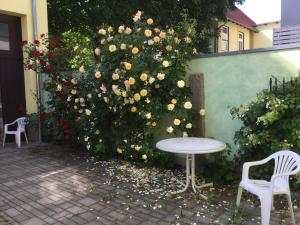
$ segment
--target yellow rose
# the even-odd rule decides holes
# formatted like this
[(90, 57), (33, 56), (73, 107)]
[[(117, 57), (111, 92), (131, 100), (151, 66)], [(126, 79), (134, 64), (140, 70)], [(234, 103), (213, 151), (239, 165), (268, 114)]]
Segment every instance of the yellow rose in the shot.
[(147, 23), (148, 25), (152, 25), (153, 24), (153, 20), (154, 19), (151, 18), (147, 19)]
[(120, 148), (117, 148), (117, 152), (120, 154), (124, 153), (122, 152), (124, 151)]
[(133, 97), (136, 102), (140, 101), (141, 97), (139, 93), (135, 93)]
[(136, 31), (138, 34), (141, 30), (141, 28), (137, 28)]
[(125, 50), (126, 48), (126, 44), (122, 43), (120, 46), (121, 50)]
[(135, 83), (135, 79), (132, 77), (129, 78), (129, 83), (130, 85), (134, 85)]
[(188, 133), (187, 132), (183, 132), (182, 135), (182, 137), (188, 137)]
[(175, 29), (171, 28), (169, 30), (168, 28), (168, 33), (172, 35), (174, 34), (174, 30)]
[(196, 48), (193, 48), (192, 53), (193, 54), (198, 54), (198, 52)]
[(192, 107), (192, 103), (188, 101), (184, 103), (184, 108), (187, 109), (191, 109)]
[(175, 105), (173, 104), (168, 104), (168, 106), (167, 106), (169, 111), (172, 111), (174, 109)]
[(159, 89), (160, 87), (159, 83), (158, 85), (157, 83), (155, 86), (156, 89)]
[(110, 53), (111, 52), (115, 52), (116, 50), (116, 46), (114, 45), (110, 45), (109, 48)]
[(159, 37), (163, 39), (166, 38), (166, 33), (164, 32), (160, 32)]
[(166, 60), (164, 60), (162, 64), (164, 67), (169, 67), (170, 63)]
[(146, 89), (142, 89), (140, 92), (140, 95), (144, 97), (147, 96), (148, 93)]
[(163, 80), (165, 78), (165, 74), (163, 73), (158, 73), (157, 76), (158, 80)]
[(160, 29), (158, 28), (154, 28), (154, 31), (157, 33), (161, 32), (160, 31)]
[(175, 120), (174, 118), (174, 125), (179, 126), (181, 122), (180, 120), (176, 118)]
[(76, 95), (77, 91), (78, 90), (72, 89), (71, 92), (71, 94)]
[(132, 54), (137, 54), (139, 51), (140, 50), (136, 47), (135, 46), (132, 50)]
[(149, 42), (147, 42), (149, 46), (153, 45), (154, 43), (155, 42), (151, 39), (149, 40), (147, 41)]
[(97, 79), (101, 78), (102, 75), (100, 71), (97, 71), (95, 74), (95, 78), (97, 78)]
[(111, 33), (113, 32), (113, 27), (109, 26), (107, 30), (110, 34)]
[(154, 127), (158, 124), (156, 122), (152, 122), (151, 126), (152, 125)]
[(172, 46), (171, 45), (167, 45), (166, 48), (166, 49), (168, 52), (172, 51)]
[(130, 63), (126, 62), (124, 63), (125, 65), (125, 69), (127, 70), (131, 70), (132, 66)]
[(179, 80), (177, 83), (177, 85), (179, 88), (183, 88), (185, 86), (185, 82), (183, 80)]
[(172, 99), (171, 102), (172, 104), (176, 104), (177, 102), (177, 100), (176, 99)]
[(146, 81), (148, 77), (148, 76), (146, 73), (142, 73), (140, 76), (140, 78), (142, 81)]
[(131, 34), (132, 33), (132, 29), (128, 27), (126, 27), (125, 32), (127, 34)]
[(191, 123), (187, 123), (189, 124), (185, 124), (187, 125), (185, 126), (187, 129), (191, 129), (192, 128), (192, 124)]
[(150, 37), (152, 35), (152, 31), (148, 29), (147, 28), (144, 32), (144, 33), (146, 37)]
[(199, 112), (201, 116), (205, 116), (206, 112), (205, 109), (200, 109), (200, 112)]
[(132, 108), (131, 106), (131, 112), (136, 112), (137, 110), (137, 108), (133, 106)]
[(180, 39), (176, 37), (174, 39), (176, 44), (179, 44), (180, 43)]
[(63, 85), (59, 84), (57, 86), (57, 91), (61, 91), (62, 90), (62, 86)]
[(156, 35), (153, 39), (155, 43), (156, 41), (156, 43), (160, 41), (160, 38), (157, 36)]
[(75, 78), (73, 78), (72, 80), (71, 78), (71, 83), (75, 85), (77, 84), (77, 82)]

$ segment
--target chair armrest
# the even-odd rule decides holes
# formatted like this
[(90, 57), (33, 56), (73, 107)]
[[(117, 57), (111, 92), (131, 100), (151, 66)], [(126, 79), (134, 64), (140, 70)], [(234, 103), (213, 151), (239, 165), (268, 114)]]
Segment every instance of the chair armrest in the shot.
[(258, 161), (251, 162), (247, 162), (243, 164), (242, 179), (242, 180), (247, 179), (249, 179), (249, 171), (250, 167), (255, 166), (262, 165), (266, 163), (272, 159), (273, 158), (269, 157), (268, 158)]
[(11, 123), (9, 123), (4, 125), (4, 131), (8, 131), (8, 126), (12, 125), (16, 123), (16, 120)]

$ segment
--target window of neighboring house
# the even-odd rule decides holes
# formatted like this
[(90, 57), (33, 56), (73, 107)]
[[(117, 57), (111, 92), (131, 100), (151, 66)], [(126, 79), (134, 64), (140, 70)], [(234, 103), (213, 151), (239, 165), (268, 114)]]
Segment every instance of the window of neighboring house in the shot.
[(8, 24), (0, 23), (0, 50), (10, 50), (9, 35)]
[(223, 26), (221, 27), (220, 42), (220, 49), (218, 49), (222, 52), (223, 51), (229, 51), (229, 27), (225, 26)]
[(238, 44), (239, 50), (244, 50), (244, 33), (240, 32), (238, 32)]

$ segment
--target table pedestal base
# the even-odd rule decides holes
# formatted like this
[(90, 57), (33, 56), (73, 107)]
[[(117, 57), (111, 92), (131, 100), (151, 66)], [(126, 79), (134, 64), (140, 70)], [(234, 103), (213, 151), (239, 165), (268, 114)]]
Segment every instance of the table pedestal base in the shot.
[[(186, 154), (186, 181), (185, 185), (183, 182), (178, 181), (180, 184), (184, 186), (184, 187), (182, 190), (171, 192), (171, 194), (178, 194), (183, 192), (186, 191), (190, 184), (191, 183), (192, 188), (194, 192), (197, 192), (197, 189), (202, 189), (200, 188), (208, 187), (213, 185), (213, 183), (210, 183), (198, 186), (195, 181), (195, 155), (193, 154)], [(200, 196), (206, 200), (207, 200), (207, 197), (204, 195), (200, 193), (199, 194)]]

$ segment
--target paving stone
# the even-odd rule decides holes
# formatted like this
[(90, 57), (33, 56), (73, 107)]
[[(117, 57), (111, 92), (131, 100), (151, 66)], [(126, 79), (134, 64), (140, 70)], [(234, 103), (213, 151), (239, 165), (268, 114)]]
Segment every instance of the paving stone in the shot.
[[(22, 150), (12, 147), (8, 144), (6, 148), (0, 150), (0, 225), (15, 225), (19, 224), (38, 225), (116, 225), (155, 225), (185, 224), (210, 225), (219, 223), (213, 222), (219, 219), (227, 220), (233, 214), (222, 206), (217, 209), (205, 208), (203, 204), (210, 206), (204, 202), (198, 204), (194, 201), (185, 202), (187, 207), (183, 207), (183, 201), (171, 198), (159, 201), (164, 207), (153, 209), (159, 196), (141, 194), (138, 189), (130, 187), (129, 183), (119, 181), (105, 174), (105, 166), (100, 166), (93, 170), (89, 169), (96, 166), (90, 160), (90, 153), (84, 150), (79, 151), (52, 145), (25, 145)], [(243, 225), (249, 225), (260, 224), (260, 208), (245, 207), (248, 216), (244, 218)], [(272, 219), (270, 225), (290, 225), (290, 218), (281, 219), (282, 213), (272, 213)], [(300, 211), (296, 209), (296, 220), (300, 221)], [(87, 186), (92, 186), (93, 190), (87, 192)], [(201, 216), (197, 216), (197, 212), (202, 212)], [(176, 213), (180, 217), (175, 217)]]

